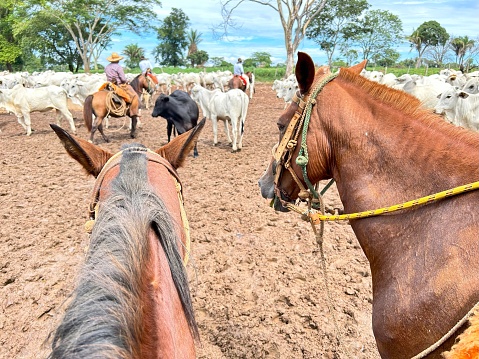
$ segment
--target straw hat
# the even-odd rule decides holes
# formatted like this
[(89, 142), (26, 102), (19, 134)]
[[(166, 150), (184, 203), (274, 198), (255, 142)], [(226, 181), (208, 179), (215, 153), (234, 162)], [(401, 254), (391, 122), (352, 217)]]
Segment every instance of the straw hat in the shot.
[(107, 61), (112, 62), (117, 62), (123, 59), (122, 55), (121, 57), (117, 52), (112, 52), (111, 56), (107, 57)]

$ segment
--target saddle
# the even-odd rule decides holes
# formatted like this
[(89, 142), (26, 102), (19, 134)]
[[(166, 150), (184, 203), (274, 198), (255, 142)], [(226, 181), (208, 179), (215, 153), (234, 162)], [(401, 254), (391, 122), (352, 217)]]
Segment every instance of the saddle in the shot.
[(124, 88), (111, 82), (105, 82), (99, 89), (99, 91), (105, 90), (109, 92), (106, 101), (106, 105), (109, 111), (113, 114), (119, 117), (125, 116), (130, 104), (130, 97)]

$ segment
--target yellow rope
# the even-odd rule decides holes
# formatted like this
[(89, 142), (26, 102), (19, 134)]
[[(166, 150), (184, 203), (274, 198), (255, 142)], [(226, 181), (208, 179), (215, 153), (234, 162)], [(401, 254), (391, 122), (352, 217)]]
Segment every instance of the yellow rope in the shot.
[(387, 207), (372, 210), (340, 215), (324, 215), (320, 213), (307, 212), (296, 206), (292, 205), (288, 205), (289, 209), (306, 216), (309, 217), (314, 224), (318, 224), (322, 221), (334, 221), (355, 219), (371, 217), (393, 212), (404, 209), (415, 207), (419, 205), (432, 202), (466, 192), (479, 189), (479, 181), (460, 186), (434, 194), (423, 197), (418, 199)]

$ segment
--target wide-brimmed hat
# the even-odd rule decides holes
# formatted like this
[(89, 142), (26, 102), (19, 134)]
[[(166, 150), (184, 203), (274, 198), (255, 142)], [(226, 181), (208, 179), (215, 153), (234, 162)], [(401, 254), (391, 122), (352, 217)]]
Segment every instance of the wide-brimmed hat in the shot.
[(111, 56), (107, 57), (107, 61), (112, 62), (117, 62), (123, 59), (122, 55), (121, 57), (117, 52), (112, 52)]

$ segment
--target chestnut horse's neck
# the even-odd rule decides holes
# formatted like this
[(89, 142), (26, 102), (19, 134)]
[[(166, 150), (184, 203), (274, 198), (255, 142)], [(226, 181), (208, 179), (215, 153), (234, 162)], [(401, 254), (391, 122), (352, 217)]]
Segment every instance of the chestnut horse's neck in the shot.
[(330, 142), (326, 151), (330, 151), (328, 171), (337, 181), (338, 187), (345, 197), (343, 202), (349, 211), (359, 211), (402, 202), (479, 180), (479, 135), (447, 123), (441, 118), (421, 108), (418, 100), (406, 94), (372, 82), (350, 72), (341, 70), (339, 77), (330, 83), (317, 98), (316, 112), (322, 118), (318, 121), (312, 119), (310, 126), (313, 133), (325, 131)]
[[(418, 100), (406, 94), (369, 81), (348, 71), (341, 70), (340, 75), (326, 86), (317, 98), (308, 130), (309, 176), (313, 183), (332, 176), (336, 181), (341, 200), (347, 213), (371, 210), (404, 202), (479, 180), (479, 134), (453, 126), (437, 116), (420, 108)], [(373, 329), (381, 356), (389, 358), (410, 358), (433, 344), (453, 327), (479, 300), (479, 263), (476, 259), (479, 255), (479, 227), (478, 216), (479, 190), (411, 209), (364, 219), (350, 220), (351, 225), (371, 265), (373, 292)], [(454, 340), (453, 336), (438, 351), (449, 349)], [(427, 358), (440, 358), (438, 353)]]

